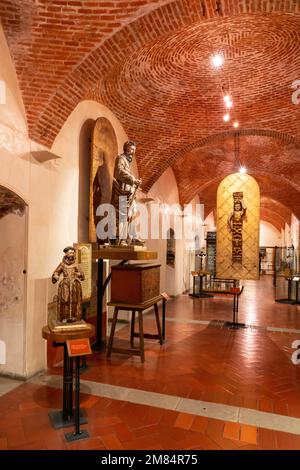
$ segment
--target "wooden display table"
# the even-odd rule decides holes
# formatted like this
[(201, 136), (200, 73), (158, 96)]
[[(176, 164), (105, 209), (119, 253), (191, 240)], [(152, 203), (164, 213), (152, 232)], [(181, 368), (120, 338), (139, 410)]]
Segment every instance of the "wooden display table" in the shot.
[[(197, 270), (199, 271), (192, 271), (191, 274), (193, 277), (193, 290), (192, 294), (189, 294), (190, 296), (200, 298), (210, 298), (214, 296), (203, 291), (203, 278), (204, 278), (211, 273), (210, 272), (202, 270)], [(196, 285), (195, 281), (196, 277), (199, 277), (200, 281), (199, 290), (200, 291), (196, 292)]]
[(97, 319), (96, 338), (96, 342), (93, 346), (94, 348), (99, 350), (103, 348), (104, 344), (102, 336), (102, 327), (103, 305), (103, 299), (105, 291), (111, 279), (111, 272), (104, 281), (103, 274), (103, 260), (121, 260), (120, 265), (127, 263), (127, 261), (132, 260), (143, 261), (157, 259), (157, 252), (145, 250), (135, 250), (115, 247), (113, 248), (104, 248), (94, 251), (93, 250), (92, 258), (97, 261), (98, 265), (97, 297)]
[[(110, 302), (106, 305), (115, 307), (107, 353), (107, 357), (110, 357), (111, 352), (116, 352), (134, 355), (138, 355), (141, 357), (141, 361), (144, 362), (145, 358), (144, 347), (144, 338), (159, 339), (160, 344), (162, 345), (164, 341), (158, 311), (158, 307), (157, 303), (161, 300), (163, 301), (163, 325), (165, 320), (164, 315), (165, 307), (164, 309), (165, 301), (164, 295), (160, 295), (154, 298), (153, 298), (142, 304), (130, 304), (114, 302)], [(113, 343), (118, 314), (120, 310), (132, 310), (131, 327), (131, 332), (130, 339), (131, 349), (119, 348), (113, 347)], [(152, 334), (144, 333), (143, 328), (143, 311), (153, 306), (154, 307), (157, 329), (157, 334)], [(139, 320), (139, 333), (135, 333), (134, 329), (135, 323), (135, 312), (138, 312)], [(139, 337), (140, 341), (140, 349), (134, 349), (133, 347), (134, 337)]]
[[(42, 327), (42, 336), (45, 340), (54, 342), (54, 346), (64, 346), (63, 381), (63, 405), (61, 411), (53, 411), (48, 414), (55, 429), (74, 425), (73, 394), (73, 358), (68, 356), (67, 343), (68, 340), (91, 338), (95, 333), (95, 329), (93, 325), (87, 323), (87, 329), (59, 332), (54, 332), (47, 326)], [(80, 418), (80, 423), (86, 423), (87, 421), (82, 414)]]

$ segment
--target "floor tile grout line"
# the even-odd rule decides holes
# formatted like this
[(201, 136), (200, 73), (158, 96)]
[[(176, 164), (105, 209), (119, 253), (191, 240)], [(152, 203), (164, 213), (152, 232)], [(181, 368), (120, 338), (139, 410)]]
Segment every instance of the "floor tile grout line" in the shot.
[[(165, 409), (209, 418), (210, 419), (217, 419), (229, 422), (234, 422), (271, 430), (285, 432), (293, 434), (300, 435), (300, 418), (293, 417), (246, 408), (212, 402), (206, 402), (199, 400), (192, 399), (142, 390), (107, 384), (86, 380), (82, 380), (82, 385), (91, 386), (90, 393), (82, 389), (82, 393), (84, 393), (142, 405)], [(62, 388), (61, 377), (49, 375), (44, 381), (41, 377), (29, 380), (31, 383), (58, 388)], [(172, 402), (173, 406), (168, 406), (168, 400)], [(117, 394), (112, 392), (118, 392)]]
[[(263, 329), (268, 331), (277, 332), (291, 333), (296, 334), (300, 333), (300, 329), (291, 329), (283, 327), (277, 327), (262, 325), (258, 325), (248, 324), (249, 328), (256, 329)], [(179, 323), (192, 324), (196, 324), (207, 325), (214, 321), (215, 320), (200, 320), (177, 318), (166, 317), (166, 321), (170, 322)], [(225, 322), (225, 320), (217, 320), (217, 321), (226, 323)]]
[(14, 384), (10, 384), (9, 386), (5, 387), (5, 388), (2, 392), (1, 390), (1, 386), (0, 389), (0, 397), (1, 397), (13, 390), (26, 382), (22, 381), (19, 381), (18, 383)]

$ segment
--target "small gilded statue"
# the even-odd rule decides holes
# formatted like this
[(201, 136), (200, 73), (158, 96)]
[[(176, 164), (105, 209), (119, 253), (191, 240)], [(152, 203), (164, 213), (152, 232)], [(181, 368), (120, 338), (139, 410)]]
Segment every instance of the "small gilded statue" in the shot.
[(62, 278), (58, 286), (57, 310), (58, 320), (62, 323), (72, 323), (81, 321), (82, 311), (82, 290), (81, 283), (84, 279), (84, 275), (76, 263), (76, 258), (75, 249), (69, 245), (63, 250), (65, 254), (62, 261), (52, 275), (52, 283), (54, 284), (58, 281), (62, 274)]

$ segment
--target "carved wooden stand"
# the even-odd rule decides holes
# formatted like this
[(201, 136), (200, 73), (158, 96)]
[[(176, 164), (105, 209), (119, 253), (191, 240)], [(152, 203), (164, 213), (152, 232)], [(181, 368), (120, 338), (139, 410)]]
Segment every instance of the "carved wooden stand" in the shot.
[(105, 344), (103, 337), (102, 327), (103, 309), (103, 298), (107, 287), (111, 279), (111, 272), (104, 282), (103, 273), (104, 260), (121, 260), (120, 265), (124, 264), (130, 260), (149, 260), (157, 258), (157, 252), (154, 252), (145, 250), (135, 251), (116, 248), (104, 248), (93, 252), (93, 259), (97, 261), (98, 265), (97, 301), (97, 318), (96, 337), (96, 341), (93, 345), (93, 350), (100, 350), (104, 348)]
[[(89, 338), (95, 335), (95, 329), (93, 325), (87, 324), (88, 329), (62, 332), (54, 332), (50, 330), (48, 326), (44, 326), (42, 330), (42, 337), (47, 340), (52, 341), (55, 347), (63, 346), (64, 350), (63, 382), (63, 403), (62, 410), (49, 412), (49, 416), (52, 424), (55, 429), (71, 426), (75, 424), (74, 415), (75, 410), (73, 408), (73, 358), (69, 357), (66, 343), (68, 340), (75, 339)], [(88, 423), (84, 413), (81, 409), (80, 418), (80, 424)]]

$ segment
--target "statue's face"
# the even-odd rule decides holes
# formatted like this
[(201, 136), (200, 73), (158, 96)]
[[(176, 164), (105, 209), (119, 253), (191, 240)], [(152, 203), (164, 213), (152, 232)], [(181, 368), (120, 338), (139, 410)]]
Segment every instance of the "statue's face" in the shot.
[(237, 211), (241, 210), (241, 204), (238, 202), (237, 201), (234, 205), (234, 210)]
[(69, 264), (73, 264), (75, 261), (75, 251), (73, 250), (68, 250), (65, 255), (64, 257), (65, 261)]
[(134, 145), (130, 145), (126, 147), (125, 155), (126, 155), (127, 160), (131, 163), (133, 159), (135, 153), (136, 147)]

